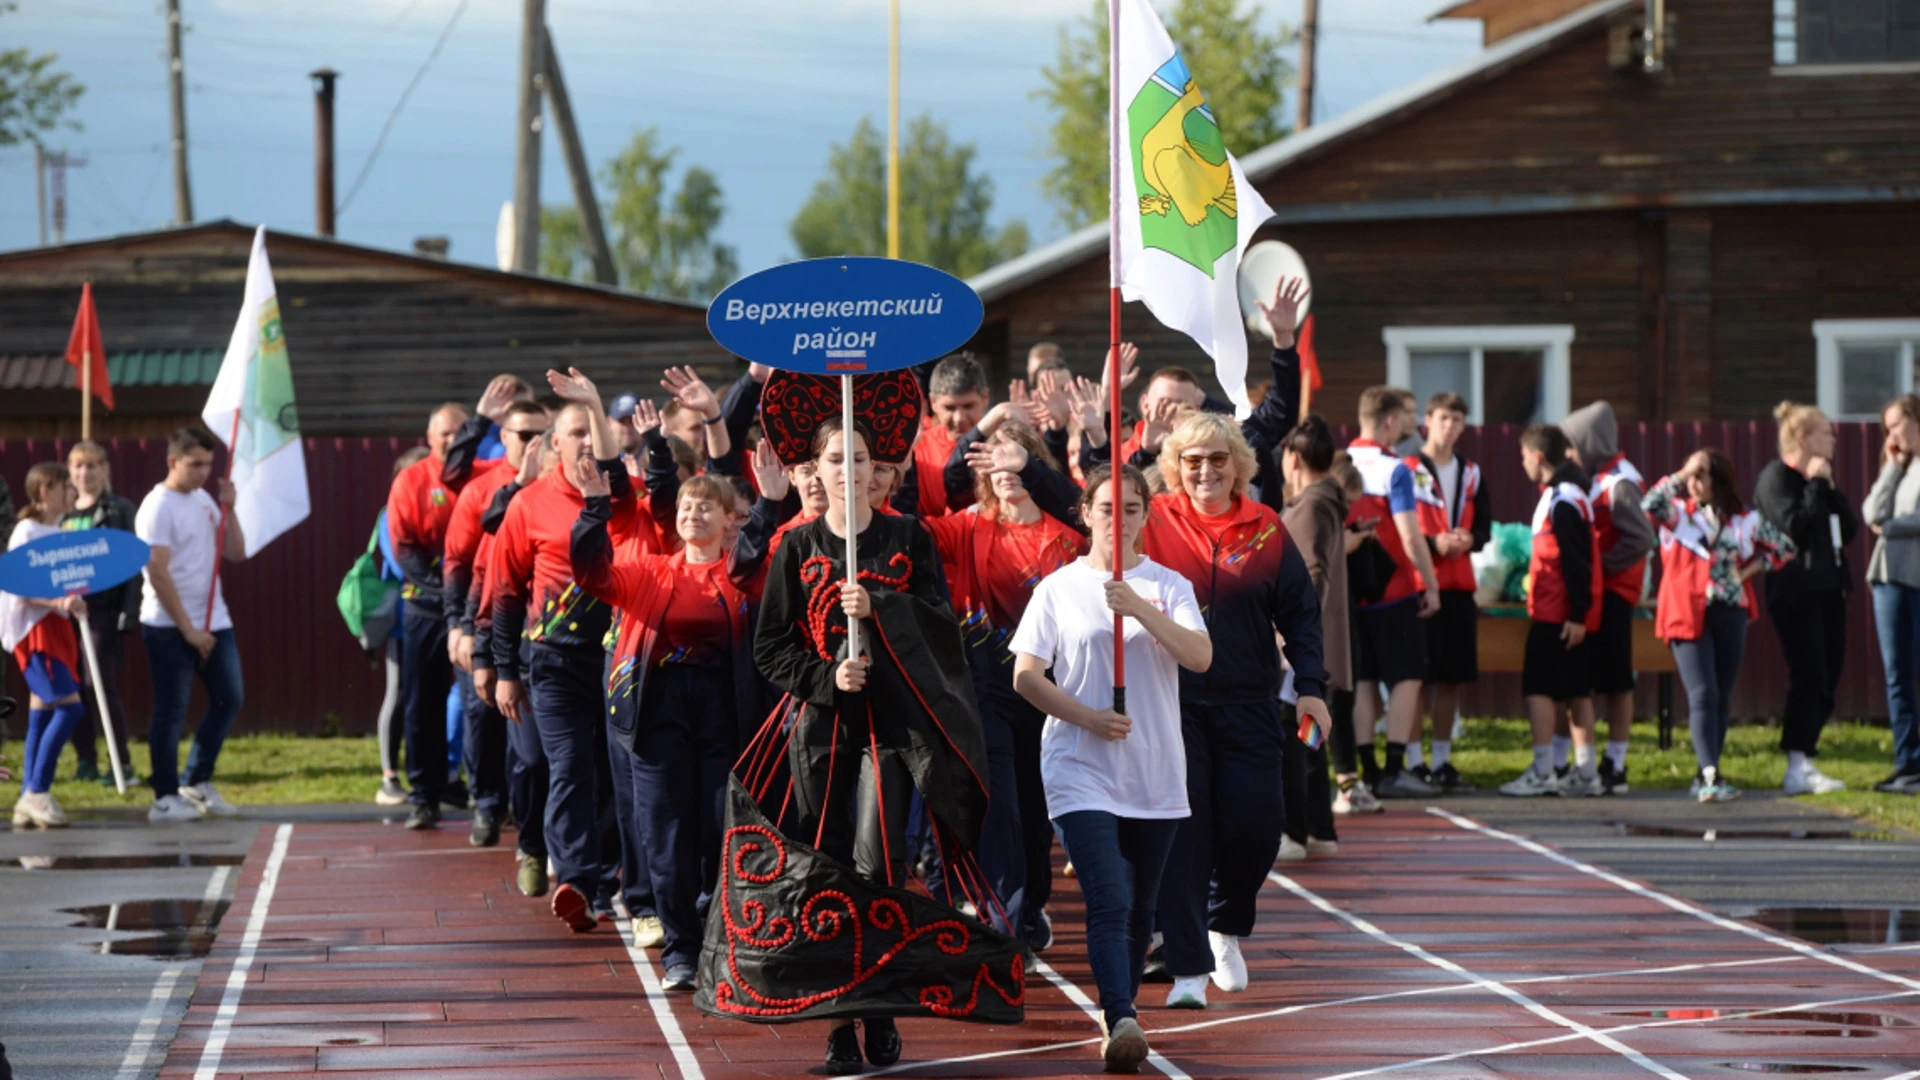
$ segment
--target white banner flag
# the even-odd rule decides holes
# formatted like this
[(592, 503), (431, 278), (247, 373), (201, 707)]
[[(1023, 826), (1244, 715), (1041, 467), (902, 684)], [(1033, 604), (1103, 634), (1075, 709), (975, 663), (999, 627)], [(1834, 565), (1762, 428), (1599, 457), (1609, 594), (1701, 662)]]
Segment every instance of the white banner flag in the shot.
[(242, 307), (226, 353), (201, 417), (210, 430), (227, 444), (232, 462), (230, 478), (236, 489), (234, 515), (243, 530), (249, 558), (309, 515), (309, 496), (288, 356), (261, 226), (256, 232), (251, 251)]
[(1246, 388), (1247, 344), (1236, 287), (1241, 254), (1271, 211), (1226, 150), (1218, 124), (1148, 0), (1108, 0), (1118, 6), (1118, 63), (1112, 88), (1122, 112), (1119, 151), (1120, 282), (1124, 299), (1142, 301), (1160, 322), (1193, 338), (1213, 359), (1217, 378), (1243, 419), (1251, 410)]

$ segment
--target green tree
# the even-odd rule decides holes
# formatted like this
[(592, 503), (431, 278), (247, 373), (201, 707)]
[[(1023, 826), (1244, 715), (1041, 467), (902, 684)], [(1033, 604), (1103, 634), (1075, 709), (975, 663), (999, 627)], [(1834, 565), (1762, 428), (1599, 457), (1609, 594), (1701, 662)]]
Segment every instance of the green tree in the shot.
[[(952, 141), (944, 124), (925, 114), (909, 122), (901, 150), (900, 257), (934, 266), (964, 278), (1026, 250), (1030, 238), (1024, 222), (1013, 220), (995, 231), (989, 223), (994, 188), (991, 178), (975, 169), (976, 147)], [(886, 147), (884, 135), (869, 118), (862, 118), (848, 141), (831, 147), (826, 170), (790, 224), (790, 235), (803, 257), (886, 254)]]
[[(692, 165), (679, 174), (677, 190), (669, 182), (679, 148), (660, 146), (656, 128), (638, 130), (626, 148), (603, 165), (597, 181), (612, 197), (602, 205), (611, 253), (622, 287), (650, 294), (705, 302), (739, 275), (736, 250), (714, 238), (725, 211), (721, 187), (711, 171)], [(592, 281), (593, 271), (577, 206), (562, 204), (542, 207), (540, 270), (548, 276)]]
[[(81, 126), (68, 115), (85, 91), (68, 73), (52, 70), (59, 57), (53, 53), (36, 54), (23, 47), (0, 50), (0, 147), (40, 141), (40, 136), (64, 125), (77, 130)], [(0, 16), (13, 11), (18, 4), (0, 1)]]
[[(1168, 32), (1208, 102), (1230, 152), (1239, 157), (1285, 136), (1289, 130), (1280, 115), (1283, 90), (1293, 81), (1294, 68), (1281, 51), (1296, 41), (1294, 28), (1278, 23), (1266, 31), (1258, 8), (1243, 8), (1241, 0), (1179, 0), (1166, 21)], [(1044, 155), (1053, 163), (1040, 182), (1061, 223), (1072, 229), (1106, 217), (1108, 206), (1108, 25), (1104, 0), (1098, 0), (1088, 15), (1059, 28), (1056, 61), (1042, 71), (1042, 85), (1032, 93), (1054, 116), (1047, 130)]]

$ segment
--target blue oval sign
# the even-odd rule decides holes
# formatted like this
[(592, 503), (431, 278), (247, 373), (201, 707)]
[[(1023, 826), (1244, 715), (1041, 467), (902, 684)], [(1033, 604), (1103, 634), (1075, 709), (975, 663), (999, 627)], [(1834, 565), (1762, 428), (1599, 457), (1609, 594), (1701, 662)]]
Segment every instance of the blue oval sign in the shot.
[(150, 558), (150, 546), (128, 531), (104, 528), (47, 535), (0, 556), (0, 591), (37, 599), (56, 599), (68, 595), (102, 591), (123, 583), (140, 573)]
[(918, 263), (874, 257), (819, 258), (774, 267), (736, 281), (711, 302), (707, 317), (709, 332), (722, 347), (743, 358), (783, 370), (831, 375), (890, 371), (939, 358), (961, 347), (975, 334), (985, 314), (982, 302), (964, 280)]

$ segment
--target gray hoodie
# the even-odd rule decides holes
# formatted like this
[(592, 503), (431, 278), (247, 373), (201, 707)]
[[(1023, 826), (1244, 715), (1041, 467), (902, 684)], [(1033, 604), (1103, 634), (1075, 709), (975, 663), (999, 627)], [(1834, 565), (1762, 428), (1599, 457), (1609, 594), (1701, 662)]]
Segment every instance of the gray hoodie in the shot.
[[(1631, 567), (1647, 556), (1656, 545), (1656, 533), (1640, 507), (1645, 485), (1615, 481), (1610, 498), (1612, 520), (1618, 540), (1601, 554), (1601, 569), (1604, 574), (1611, 575)], [(1602, 399), (1572, 412), (1559, 424), (1572, 445), (1581, 466), (1591, 475), (1597, 474), (1619, 454), (1616, 418), (1611, 405)]]

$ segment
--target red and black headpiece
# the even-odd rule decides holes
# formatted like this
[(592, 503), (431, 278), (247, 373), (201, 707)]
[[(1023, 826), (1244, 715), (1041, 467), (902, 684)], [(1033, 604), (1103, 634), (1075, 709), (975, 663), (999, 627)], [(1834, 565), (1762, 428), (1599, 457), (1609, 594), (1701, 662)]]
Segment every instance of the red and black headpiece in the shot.
[[(763, 389), (760, 409), (762, 429), (782, 464), (792, 466), (812, 459), (814, 434), (825, 421), (841, 416), (840, 377), (774, 370)], [(855, 419), (871, 433), (875, 444), (869, 449), (876, 461), (898, 464), (909, 457), (925, 407), (919, 384), (910, 368), (853, 377)]]

